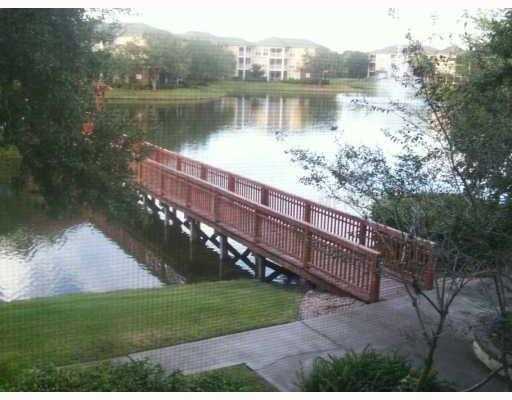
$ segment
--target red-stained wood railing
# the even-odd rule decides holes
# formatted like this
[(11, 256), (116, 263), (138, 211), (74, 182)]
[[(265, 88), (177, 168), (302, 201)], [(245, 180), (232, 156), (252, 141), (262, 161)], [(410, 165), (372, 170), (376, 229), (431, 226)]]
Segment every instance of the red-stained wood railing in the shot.
[(221, 228), (230, 233), (236, 238), (240, 238), (293, 266), (300, 276), (302, 271), (367, 302), (378, 301), (380, 284), (379, 265), (379, 256), (378, 252), (323, 231), (309, 224), (279, 213), (266, 206), (256, 203), (228, 190), (219, 188), (202, 179), (171, 168), (148, 158), (137, 166), (137, 182), (144, 188), (162, 200), (179, 206), (183, 209), (201, 217), (205, 222)]
[[(355, 266), (361, 263), (356, 260), (340, 263), (339, 258), (350, 260), (351, 255), (336, 258), (332, 251), (344, 254), (345, 248), (357, 249), (358, 255), (366, 251), (374, 257), (380, 255), (386, 270), (406, 278), (417, 274), (418, 264), (422, 270), (422, 282), (426, 288), (431, 288), (433, 280), (433, 266), (432, 243), (419, 239), (411, 240), (398, 230), (307, 200), (272, 187), (197, 161), (153, 145), (153, 149), (148, 159), (140, 164), (139, 184), (154, 187), (153, 179), (169, 180), (170, 173), (179, 178), (182, 186), (185, 179), (191, 185), (206, 185), (208, 193), (213, 192), (222, 197), (223, 206), (229, 197), (231, 206), (227, 208), (234, 214), (223, 214), (224, 208), (220, 213), (226, 221), (231, 221), (230, 226), (248, 234), (260, 235), (259, 229), (275, 250), (283, 251), (288, 255), (297, 258), (306, 258), (308, 264), (314, 264), (315, 271), (345, 281), (348, 286), (361, 284), (367, 300), (371, 297), (378, 298), (378, 294), (369, 294), (368, 282), (374, 278), (360, 278), (369, 272), (363, 268), (359, 273)], [(213, 200), (207, 195), (194, 192), (196, 196), (181, 205), (185, 207), (205, 206)], [(301, 246), (297, 246), (297, 241), (290, 232), (293, 226), (299, 231), (295, 236), (304, 238)], [(256, 208), (260, 214), (265, 210), (265, 222), (256, 224)], [(169, 195), (169, 188), (165, 187), (160, 195)], [(155, 178), (150, 176), (161, 173), (166, 177)], [(311, 249), (304, 249), (312, 238)], [(179, 193), (173, 193), (174, 197), (179, 197)], [(234, 215), (239, 219), (234, 223)], [(148, 167), (152, 172), (148, 176)], [(416, 271), (408, 270), (409, 266)], [(253, 215), (252, 220), (247, 215)], [(281, 240), (284, 244), (278, 245)]]

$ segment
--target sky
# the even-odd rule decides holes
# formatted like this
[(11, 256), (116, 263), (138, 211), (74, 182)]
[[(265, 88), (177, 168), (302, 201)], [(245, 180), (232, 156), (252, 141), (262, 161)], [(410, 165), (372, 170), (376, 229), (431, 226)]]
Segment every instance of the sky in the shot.
[(141, 22), (176, 33), (191, 31), (209, 32), (216, 35), (240, 37), (251, 41), (255, 41), (274, 36), (280, 37), (309, 39), (336, 51), (352, 50), (371, 51), (387, 46), (406, 42), (405, 36), (409, 32), (425, 44), (440, 48), (453, 44), (462, 44), (460, 36), (464, 31), (462, 16), (465, 11), (461, 8), (425, 9), (397, 8), (392, 16), (387, 7), (347, 8), (343, 3), (323, 0), (285, 2), (277, 0), (260, 0), (253, 2), (218, 0), (207, 2), (195, 0), (171, 2), (172, 6), (167, 8), (133, 9), (133, 15), (120, 17), (122, 22)]

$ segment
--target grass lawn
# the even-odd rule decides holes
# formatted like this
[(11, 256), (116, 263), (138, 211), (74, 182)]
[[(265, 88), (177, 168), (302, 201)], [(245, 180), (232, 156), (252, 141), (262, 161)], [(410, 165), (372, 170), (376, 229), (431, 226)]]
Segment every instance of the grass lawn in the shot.
[(329, 85), (320, 85), (300, 83), (290, 83), (285, 81), (263, 82), (233, 81), (222, 81), (211, 84), (208, 88), (217, 88), (230, 94), (334, 94), (338, 93), (359, 91), (363, 89), (369, 89), (372, 85), (371, 81), (361, 80), (337, 79), (331, 81)]
[(232, 382), (238, 382), (241, 384), (237, 391), (256, 392), (272, 392), (277, 391), (277, 389), (255, 372), (244, 364), (218, 369), (193, 375), (197, 379), (202, 379), (206, 378), (208, 381), (215, 382), (222, 382), (228, 380)]
[(167, 102), (205, 101), (223, 97), (228, 93), (222, 89), (208, 86), (204, 87), (192, 88), (162, 89), (156, 91), (143, 89), (118, 89), (116, 88), (106, 92), (106, 99), (119, 102), (146, 101)]
[(296, 320), (301, 296), (299, 291), (275, 286), (251, 280), (238, 280), (192, 284), (154, 289), (131, 290), (98, 294), (77, 294), (0, 304), (0, 376), (6, 377), (20, 367), (29, 366), (41, 361), (50, 362), (61, 365), (105, 359), (138, 351), (202, 339)]
[(195, 88), (161, 89), (156, 91), (148, 90), (122, 89), (114, 89), (107, 92), (106, 98), (113, 101), (165, 101), (169, 102), (202, 101), (218, 98), (228, 95), (254, 94), (259, 95), (268, 94), (293, 95), (322, 94), (333, 94), (347, 92), (367, 91), (372, 89), (374, 81), (351, 79), (333, 79), (330, 84), (321, 86), (312, 84), (305, 84), (281, 82), (259, 82), (237, 81), (219, 81), (206, 86)]

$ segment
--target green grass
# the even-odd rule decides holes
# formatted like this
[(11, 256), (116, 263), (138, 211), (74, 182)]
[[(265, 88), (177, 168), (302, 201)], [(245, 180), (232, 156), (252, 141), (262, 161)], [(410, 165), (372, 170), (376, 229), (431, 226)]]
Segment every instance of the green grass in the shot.
[(113, 89), (106, 94), (107, 99), (118, 102), (123, 101), (144, 101), (173, 102), (202, 101), (215, 99), (230, 95), (252, 94), (257, 95), (269, 94), (292, 95), (333, 94), (347, 92), (367, 91), (372, 90), (373, 85), (372, 81), (351, 79), (335, 79), (328, 85), (322, 85), (281, 82), (260, 82), (238, 81), (219, 81), (206, 86), (195, 88), (161, 89), (156, 91), (148, 90), (122, 89)]
[(226, 81), (222, 81), (213, 84), (208, 87), (228, 92), (230, 94), (332, 94), (346, 92), (352, 92), (360, 90), (364, 88), (367, 89), (371, 87), (370, 81), (358, 80), (339, 79), (331, 81), (330, 85), (322, 85), (299, 83), (290, 83), (285, 81), (271, 82)]
[[(273, 392), (278, 390), (255, 372), (244, 364), (237, 365), (196, 374), (191, 376), (204, 391), (227, 391), (262, 392)], [(231, 385), (235, 390), (229, 390)]]
[(132, 290), (99, 294), (77, 294), (0, 304), (0, 376), (7, 376), (18, 368), (31, 366), (38, 362), (48, 362), (61, 365), (99, 360), (139, 351), (182, 343), (296, 320), (301, 295), (298, 291), (249, 280), (199, 283), (158, 289)]
[(185, 88), (152, 90), (140, 89), (113, 89), (107, 92), (106, 97), (109, 100), (120, 102), (145, 101), (166, 102), (173, 102), (202, 101), (211, 100), (225, 96), (228, 93), (219, 88), (207, 87), (201, 87), (197, 88)]

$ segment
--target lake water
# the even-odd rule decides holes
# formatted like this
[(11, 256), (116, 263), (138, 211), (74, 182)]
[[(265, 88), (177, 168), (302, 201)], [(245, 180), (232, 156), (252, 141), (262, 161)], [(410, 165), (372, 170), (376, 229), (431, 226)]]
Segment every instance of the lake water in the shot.
[[(129, 104), (107, 104), (107, 112), (124, 116), (148, 133), (148, 141), (185, 155), (325, 204), (344, 207), (334, 203), (321, 193), (298, 182), (304, 171), (293, 162), (287, 151), (293, 149), (306, 149), (331, 155), (335, 153), (337, 141), (381, 147), (389, 155), (397, 150), (386, 138), (382, 130), (398, 128), (401, 122), (397, 116), (357, 107), (353, 100), (366, 99), (373, 104), (385, 104), (391, 99), (409, 99), (411, 94), (392, 81), (378, 81), (369, 92), (314, 96), (235, 96), (202, 103), (172, 104), (145, 103)], [(80, 292), (101, 292), (125, 289), (155, 287), (201, 281), (250, 277), (251, 273), (243, 264), (232, 266), (219, 265), (217, 254), (210, 248), (190, 245), (187, 236), (179, 230), (172, 231), (165, 241), (159, 224), (135, 233), (98, 215), (82, 213), (72, 217), (52, 218), (29, 201), (18, 199), (5, 190), (0, 192), (2, 204), (0, 211), (0, 302)]]

